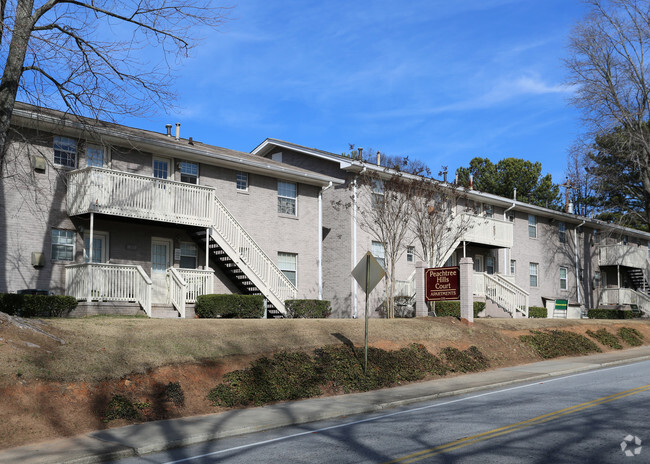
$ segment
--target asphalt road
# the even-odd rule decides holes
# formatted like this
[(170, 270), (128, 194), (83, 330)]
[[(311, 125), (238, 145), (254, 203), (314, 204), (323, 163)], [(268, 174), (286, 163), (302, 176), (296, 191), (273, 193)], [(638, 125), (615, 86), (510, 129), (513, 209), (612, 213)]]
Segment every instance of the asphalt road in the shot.
[(637, 363), (592, 371), (496, 390), (420, 404), (375, 414), (361, 415), (220, 440), (116, 462), (121, 464), (142, 463), (322, 463), (408, 463), (423, 462), (466, 463), (650, 463), (650, 361)]

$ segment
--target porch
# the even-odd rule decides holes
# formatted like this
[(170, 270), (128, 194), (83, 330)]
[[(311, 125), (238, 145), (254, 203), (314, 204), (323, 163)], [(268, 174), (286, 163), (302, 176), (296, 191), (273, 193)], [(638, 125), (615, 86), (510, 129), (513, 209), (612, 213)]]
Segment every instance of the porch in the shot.
[(611, 306), (615, 307), (636, 305), (636, 306), (645, 316), (650, 316), (650, 297), (646, 294), (630, 288), (602, 288), (599, 293), (599, 307), (606, 306)]
[[(110, 302), (137, 303), (149, 317), (153, 316), (152, 301), (162, 301), (172, 305), (182, 319), (187, 317), (187, 305), (196, 303), (198, 295), (213, 293), (213, 270), (167, 268), (166, 273), (166, 288), (159, 290), (155, 290), (151, 279), (139, 265), (128, 265), (101, 263), (85, 263), (66, 266), (65, 276), (66, 294), (74, 297), (79, 301), (90, 303)], [(164, 295), (151, 295), (156, 291), (163, 291)]]

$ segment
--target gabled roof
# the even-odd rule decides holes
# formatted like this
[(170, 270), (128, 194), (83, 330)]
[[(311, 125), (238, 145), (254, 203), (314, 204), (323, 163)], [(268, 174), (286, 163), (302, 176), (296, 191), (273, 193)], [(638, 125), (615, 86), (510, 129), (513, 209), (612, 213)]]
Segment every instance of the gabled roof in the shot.
[(341, 169), (345, 170), (354, 165), (362, 166), (362, 162), (345, 156), (339, 155), (313, 148), (303, 146), (282, 140), (272, 138), (268, 138), (250, 152), (253, 154), (264, 157), (277, 148), (285, 148), (318, 158), (339, 163)]
[(59, 134), (85, 138), (103, 143), (184, 159), (263, 175), (312, 185), (325, 186), (331, 183), (341, 183), (340, 180), (304, 169), (277, 162), (270, 159), (262, 158), (253, 154), (224, 148), (182, 138), (178, 140), (165, 134), (126, 126), (99, 120), (81, 117), (55, 110), (17, 102), (12, 115), (12, 125), (50, 131)]

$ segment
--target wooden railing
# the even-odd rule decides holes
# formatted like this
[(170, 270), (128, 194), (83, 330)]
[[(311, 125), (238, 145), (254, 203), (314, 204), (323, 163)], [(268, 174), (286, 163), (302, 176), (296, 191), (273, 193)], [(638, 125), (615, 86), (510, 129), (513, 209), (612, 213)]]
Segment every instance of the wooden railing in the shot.
[(603, 288), (600, 292), (600, 304), (607, 305), (628, 305), (632, 304), (637, 305), (639, 309), (647, 315), (650, 315), (650, 296), (630, 288)]
[(474, 295), (484, 296), (495, 302), (514, 317), (528, 317), (529, 301), (529, 294), (523, 289), (506, 279), (497, 274), (478, 273), (474, 273)]
[(141, 267), (136, 265), (126, 265), (102, 263), (84, 263), (66, 266), (65, 280), (66, 284), (66, 294), (83, 301), (133, 301), (138, 302), (148, 316), (151, 316), (151, 292), (152, 282)]
[(213, 198), (214, 210), (214, 225), (212, 229), (212, 237), (231, 257), (235, 257), (234, 262), (245, 272), (247, 276), (273, 304), (280, 312), (285, 313), (284, 301), (288, 299), (296, 299), (297, 289), (239, 223), (218, 198), (215, 194)]
[(94, 167), (89, 167), (68, 173), (68, 188), (66, 197), (68, 214), (72, 216), (91, 212), (205, 227), (212, 225), (212, 201), (214, 194), (213, 188), (161, 179), (135, 174)]
[(187, 283), (180, 274), (177, 269), (171, 267), (167, 269), (167, 277), (169, 280), (169, 289), (170, 301), (179, 313), (181, 318), (186, 318), (186, 297), (188, 284)]
[(196, 303), (197, 297), (200, 295), (210, 294), (214, 293), (213, 286), (214, 270), (209, 268), (204, 270), (196, 269), (188, 269), (178, 268), (174, 270), (184, 279), (187, 284), (185, 299), (185, 303)]

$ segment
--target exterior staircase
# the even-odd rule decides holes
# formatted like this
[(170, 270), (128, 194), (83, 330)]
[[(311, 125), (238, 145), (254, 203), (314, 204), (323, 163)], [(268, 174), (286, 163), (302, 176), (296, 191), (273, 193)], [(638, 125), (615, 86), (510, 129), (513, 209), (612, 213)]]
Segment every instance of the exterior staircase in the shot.
[(492, 302), (507, 313), (513, 318), (528, 317), (529, 303), (529, 293), (504, 277), (498, 274), (478, 273), (474, 272), (474, 295), (484, 297)]
[(179, 312), (170, 304), (152, 304), (151, 309), (151, 318), (167, 319), (168, 318), (179, 318), (180, 316)]
[(627, 272), (630, 279), (636, 291), (650, 295), (650, 286), (642, 269), (636, 268), (627, 268)]

